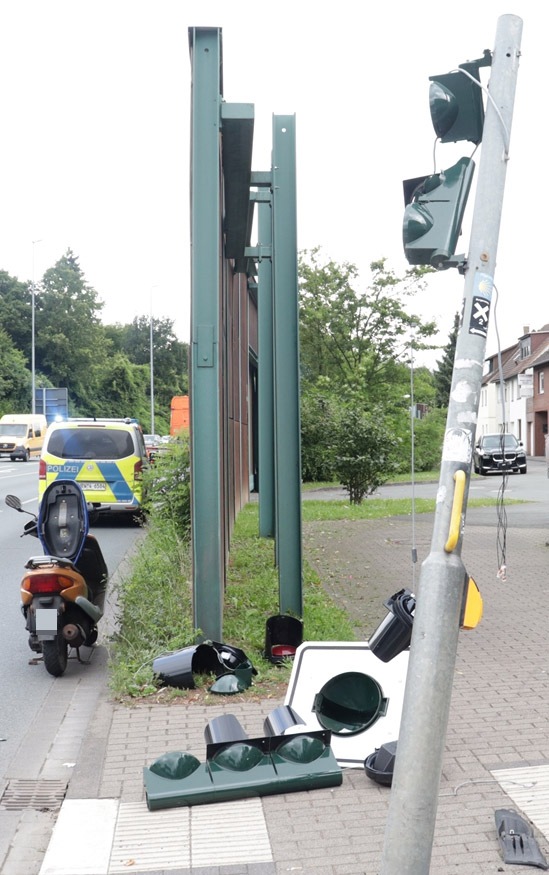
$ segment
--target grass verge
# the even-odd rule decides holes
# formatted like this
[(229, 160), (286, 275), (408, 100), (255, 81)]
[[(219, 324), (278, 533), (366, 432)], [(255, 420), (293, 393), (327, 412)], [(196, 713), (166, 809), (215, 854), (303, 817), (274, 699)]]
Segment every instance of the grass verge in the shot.
[[(175, 526), (152, 520), (131, 564), (129, 576), (120, 583), (117, 595), (119, 607), (119, 631), (111, 642), (111, 691), (120, 700), (145, 697), (153, 701), (170, 701), (177, 699), (219, 702), (219, 696), (208, 692), (212, 677), (196, 676), (197, 690), (159, 689), (152, 670), (153, 660), (158, 656), (195, 644), (197, 640), (192, 625), (192, 595), (190, 550), (188, 542), (181, 539)], [(279, 613), (278, 574), (275, 564), (274, 541), (258, 536), (258, 504), (250, 503), (238, 514), (232, 538), (224, 605), (223, 642), (242, 649), (257, 670), (252, 687), (241, 694), (245, 699), (281, 697), (287, 687), (292, 663), (274, 665), (263, 657), (267, 619)], [(328, 596), (316, 572), (304, 560), (303, 567), (303, 619), (307, 640), (356, 640), (353, 628), (345, 612)], [(305, 500), (302, 505), (302, 521), (385, 518), (412, 514), (412, 499), (368, 499), (360, 505), (351, 505), (344, 501)], [(414, 512), (419, 514), (435, 511), (435, 500), (415, 499)], [(468, 506), (488, 506), (497, 503), (494, 499), (471, 499)]]

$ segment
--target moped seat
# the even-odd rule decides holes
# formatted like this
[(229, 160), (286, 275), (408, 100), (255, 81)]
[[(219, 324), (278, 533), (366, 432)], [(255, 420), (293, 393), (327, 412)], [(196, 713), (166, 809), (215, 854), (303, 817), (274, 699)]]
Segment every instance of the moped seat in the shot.
[(45, 552), (51, 555), (69, 559), (76, 563), (82, 551), (88, 530), (89, 524), (87, 507), (81, 487), (76, 481), (56, 480), (47, 488), (40, 505), (38, 525), (39, 537)]

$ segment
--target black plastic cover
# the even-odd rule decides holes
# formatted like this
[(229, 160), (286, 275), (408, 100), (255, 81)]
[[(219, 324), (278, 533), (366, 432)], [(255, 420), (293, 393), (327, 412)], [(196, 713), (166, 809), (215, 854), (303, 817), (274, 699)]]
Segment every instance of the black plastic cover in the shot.
[(384, 744), (367, 757), (364, 764), (365, 771), (368, 776), (378, 783), (388, 786), (392, 785), (392, 780), (397, 748), (397, 741), (391, 741)]
[(510, 809), (497, 809), (495, 813), (495, 820), (500, 845), (505, 863), (533, 866), (548, 871), (549, 867), (545, 858), (541, 852), (528, 822), (515, 811)]

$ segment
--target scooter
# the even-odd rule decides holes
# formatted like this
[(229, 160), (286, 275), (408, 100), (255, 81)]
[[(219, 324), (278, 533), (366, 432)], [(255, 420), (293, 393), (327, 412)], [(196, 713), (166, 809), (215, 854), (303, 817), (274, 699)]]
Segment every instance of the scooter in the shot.
[(93, 647), (98, 637), (97, 624), (103, 615), (108, 576), (108, 570), (97, 539), (90, 533), (88, 508), (81, 488), (76, 481), (56, 480), (44, 492), (38, 515), (23, 509), (20, 499), (13, 495), (7, 495), (5, 501), (8, 506), (33, 518), (25, 524), (22, 536), (31, 535), (40, 540), (45, 555), (30, 557), (25, 565), (25, 573), (21, 582), (21, 607), (29, 637), (28, 641), (31, 651), (42, 655), (46, 671), (56, 677), (62, 676), (67, 666), (69, 647), (73, 648), (80, 662), (80, 647)]

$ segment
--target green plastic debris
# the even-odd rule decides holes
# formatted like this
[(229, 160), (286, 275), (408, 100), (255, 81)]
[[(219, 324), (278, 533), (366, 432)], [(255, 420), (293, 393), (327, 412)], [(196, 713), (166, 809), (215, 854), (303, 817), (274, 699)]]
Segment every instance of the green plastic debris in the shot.
[[(287, 736), (274, 736), (208, 744), (205, 763), (196, 766), (196, 758), (189, 754), (166, 754), (143, 771), (147, 805), (150, 810), (228, 801), (236, 799), (338, 786), (342, 783), (342, 771), (330, 747), (331, 733), (327, 730), (316, 730)], [(177, 776), (177, 769), (185, 771), (186, 760), (181, 764), (186, 756), (195, 767), (182, 776)], [(168, 774), (165, 763), (173, 761), (178, 764), (175, 771)]]

